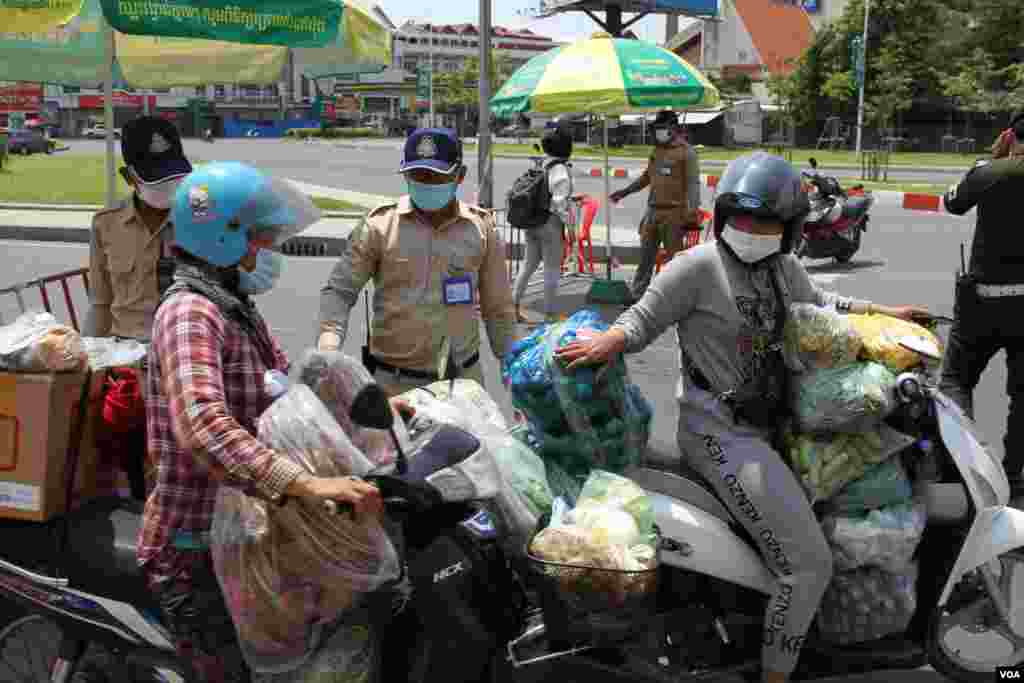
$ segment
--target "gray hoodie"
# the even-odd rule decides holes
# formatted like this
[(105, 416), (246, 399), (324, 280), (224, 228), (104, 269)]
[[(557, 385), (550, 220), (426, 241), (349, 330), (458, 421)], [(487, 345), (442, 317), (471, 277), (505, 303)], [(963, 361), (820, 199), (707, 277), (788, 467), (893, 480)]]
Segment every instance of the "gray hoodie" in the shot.
[[(790, 254), (781, 255), (752, 267), (741, 262), (717, 241), (700, 245), (678, 254), (654, 280), (640, 301), (621, 315), (615, 324), (626, 332), (626, 353), (638, 352), (654, 341), (671, 325), (676, 324), (681, 351), (680, 364), (682, 370), (690, 362), (707, 378), (716, 394), (736, 388), (755, 375), (762, 364), (766, 347), (770, 344), (777, 310), (775, 296), (769, 277), (772, 270), (779, 274), (779, 283), (787, 309), (791, 303), (811, 303), (823, 306), (842, 304), (868, 304), (820, 289), (814, 284), (798, 258)], [(680, 380), (677, 398), (684, 399), (687, 379)]]

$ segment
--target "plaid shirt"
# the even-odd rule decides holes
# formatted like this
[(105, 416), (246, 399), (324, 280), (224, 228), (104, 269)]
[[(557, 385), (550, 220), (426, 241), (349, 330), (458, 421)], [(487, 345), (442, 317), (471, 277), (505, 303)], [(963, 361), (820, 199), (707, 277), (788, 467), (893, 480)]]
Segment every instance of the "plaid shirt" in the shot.
[[(276, 502), (302, 469), (277, 455), (255, 438), (258, 417), (270, 405), (263, 388), (263, 375), (268, 368), (255, 344), (239, 324), (225, 317), (217, 306), (204, 297), (181, 291), (168, 298), (156, 313), (149, 359), (149, 374), (146, 390), (148, 450), (157, 469), (155, 487), (146, 502), (137, 558), (152, 576), (173, 576), (181, 553), (172, 543), (179, 532), (202, 536), (210, 531), (218, 487), (222, 483), (240, 488), (248, 494)], [(287, 371), (287, 358), (274, 342), (275, 369)]]

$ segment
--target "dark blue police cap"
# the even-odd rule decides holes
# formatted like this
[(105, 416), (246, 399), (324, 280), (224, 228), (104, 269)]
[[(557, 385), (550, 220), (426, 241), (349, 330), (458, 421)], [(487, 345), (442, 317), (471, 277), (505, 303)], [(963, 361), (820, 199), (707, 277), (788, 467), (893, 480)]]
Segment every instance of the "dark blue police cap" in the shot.
[(400, 172), (404, 173), (416, 169), (426, 169), (444, 174), (454, 174), (462, 164), (462, 144), (455, 130), (441, 128), (425, 128), (414, 131), (406, 140)]

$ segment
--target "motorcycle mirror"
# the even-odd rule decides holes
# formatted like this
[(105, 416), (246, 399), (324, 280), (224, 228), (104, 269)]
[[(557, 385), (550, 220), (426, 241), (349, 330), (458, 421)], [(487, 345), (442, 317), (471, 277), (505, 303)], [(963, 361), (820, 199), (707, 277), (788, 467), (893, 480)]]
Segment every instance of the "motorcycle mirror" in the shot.
[(356, 396), (351, 406), (349, 413), (353, 423), (361, 427), (387, 430), (390, 434), (396, 449), (396, 469), (399, 474), (405, 474), (408, 469), (407, 459), (402, 449), (401, 444), (394, 430), (394, 417), (387, 394), (377, 384), (373, 383), (365, 386)]
[(809, 159), (809, 163), (812, 168), (817, 169), (818, 165), (816, 158), (812, 157)]

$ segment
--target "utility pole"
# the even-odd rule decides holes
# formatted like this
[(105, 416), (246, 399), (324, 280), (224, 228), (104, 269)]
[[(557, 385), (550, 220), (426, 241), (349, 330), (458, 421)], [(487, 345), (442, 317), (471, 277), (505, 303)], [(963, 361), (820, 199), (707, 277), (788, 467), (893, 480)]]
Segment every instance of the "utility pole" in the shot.
[(435, 55), (435, 42), (433, 23), (427, 25), (429, 33), (429, 50), (428, 54), (429, 66), (429, 127), (435, 127), (435, 112), (434, 89), (434, 83), (435, 71), (434, 67)]
[(493, 188), (490, 121), (490, 110), (489, 101), (492, 95), (490, 77), (492, 70), (491, 34), (492, 30), (492, 0), (479, 0), (479, 28), (480, 32), (479, 49), (479, 74), (478, 83), (479, 87), (478, 162), (478, 204), (485, 208), (493, 208)]
[(870, 6), (870, 0), (865, 0), (865, 4), (864, 19), (859, 70), (860, 80), (858, 110), (857, 119), (856, 152), (860, 155), (862, 145), (866, 71), (866, 56), (868, 33)]

